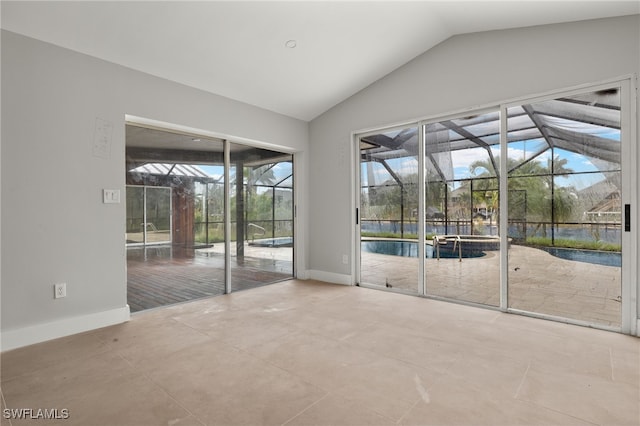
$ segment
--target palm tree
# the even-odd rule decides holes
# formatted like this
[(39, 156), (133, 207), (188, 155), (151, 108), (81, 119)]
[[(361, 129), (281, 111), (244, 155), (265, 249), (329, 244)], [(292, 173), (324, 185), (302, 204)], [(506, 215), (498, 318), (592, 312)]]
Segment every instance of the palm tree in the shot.
[[(546, 164), (532, 160), (525, 162), (511, 158), (507, 158), (507, 169), (509, 170), (508, 187), (509, 192), (517, 190), (525, 191), (527, 203), (526, 216), (537, 218), (539, 224), (535, 227), (534, 234), (541, 228), (544, 238), (547, 234), (546, 222), (551, 221), (553, 226), (557, 222), (570, 219), (575, 203), (575, 194), (571, 187), (562, 187), (555, 184), (554, 179), (557, 175), (566, 178), (573, 170), (567, 167), (568, 160), (555, 155), (552, 159), (548, 159)], [(470, 164), (470, 173), (476, 177), (483, 179), (474, 184), (474, 188), (481, 189), (498, 188), (497, 175), (492, 163), (486, 160), (479, 160)], [(498, 205), (497, 193), (489, 198), (493, 208), (497, 209)], [(496, 163), (499, 164), (499, 157), (495, 157)]]

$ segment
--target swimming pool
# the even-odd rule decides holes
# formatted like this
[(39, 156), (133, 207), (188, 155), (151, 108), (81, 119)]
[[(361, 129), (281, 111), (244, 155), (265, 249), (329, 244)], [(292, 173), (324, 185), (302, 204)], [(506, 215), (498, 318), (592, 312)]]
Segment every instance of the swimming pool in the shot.
[[(408, 257), (418, 257), (418, 243), (414, 241), (399, 241), (377, 240), (366, 240), (361, 242), (362, 251), (372, 253)], [(458, 249), (453, 250), (453, 245), (449, 243), (449, 247), (445, 246), (440, 246), (440, 258), (452, 258), (459, 259), (459, 254)], [(473, 250), (462, 246), (462, 258), (475, 258), (484, 256), (486, 254), (481, 250)], [(425, 258), (435, 258), (436, 254), (434, 248), (429, 244), (425, 244)]]
[(621, 266), (621, 252), (612, 252), (592, 250), (585, 250), (551, 247), (542, 248), (552, 255), (563, 259), (588, 263), (619, 267)]
[(249, 245), (253, 246), (264, 247), (293, 247), (293, 237), (280, 237), (278, 238), (272, 238), (256, 240), (249, 242)]

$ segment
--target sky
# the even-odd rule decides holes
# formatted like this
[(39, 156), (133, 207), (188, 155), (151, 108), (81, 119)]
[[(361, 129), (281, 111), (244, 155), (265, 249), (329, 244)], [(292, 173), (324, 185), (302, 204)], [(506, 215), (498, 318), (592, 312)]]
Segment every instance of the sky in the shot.
[[(549, 136), (559, 141), (567, 148), (585, 153), (573, 152), (556, 147), (553, 151), (554, 156), (566, 160), (565, 167), (577, 174), (569, 178), (558, 177), (555, 181), (558, 186), (574, 186), (578, 191), (605, 179), (605, 175), (599, 171), (620, 170), (620, 159), (616, 165), (587, 155), (601, 149), (605, 151), (620, 152), (621, 139), (619, 111), (587, 106), (566, 105), (556, 100), (541, 103), (537, 109), (544, 111), (537, 116), (541, 122), (534, 123), (535, 118), (531, 118), (522, 107), (515, 107), (510, 109), (508, 121), (510, 139), (528, 137), (525, 141), (509, 142), (507, 155), (512, 159), (537, 161), (547, 168), (552, 153), (546, 140), (541, 136), (542, 132), (549, 132)], [(465, 125), (454, 120), (441, 124), (427, 125), (427, 141), (430, 137), (440, 144), (449, 141), (459, 141), (463, 132), (456, 133), (450, 125), (464, 126), (464, 130), (481, 139), (490, 146), (491, 152), (496, 161), (500, 156), (500, 140), (497, 125), (499, 118), (494, 111), (483, 116), (470, 118), (478, 123)], [(490, 158), (486, 148), (476, 147), (432, 154), (439, 168), (448, 180), (468, 179), (481, 174), (484, 170), (478, 170), (473, 175), (469, 167), (476, 161), (489, 163)], [(417, 175), (418, 165), (416, 157), (409, 157), (387, 160), (387, 164), (399, 175)], [(377, 184), (391, 179), (389, 173), (378, 164), (374, 173)], [(416, 154), (417, 148), (406, 141), (404, 146), (408, 153)], [(362, 168), (362, 184), (367, 185), (368, 174), (366, 168)], [(393, 138), (399, 131), (384, 134)], [(433, 171), (430, 161), (427, 166)], [(597, 122), (602, 124), (590, 124)]]
[[(588, 156), (557, 148), (553, 150), (555, 156), (567, 160), (565, 167), (577, 173), (584, 173), (567, 178), (556, 178), (556, 184), (560, 186), (575, 186), (578, 191), (605, 179), (604, 174), (600, 173), (597, 165), (592, 162)], [(489, 156), (485, 148), (473, 148), (441, 154), (436, 158), (444, 174), (453, 173), (453, 179), (461, 179), (470, 178), (474, 176), (471, 172), (470, 165), (477, 161), (489, 162)], [(508, 154), (510, 158), (521, 159), (528, 159), (545, 147), (547, 143), (541, 139), (522, 142), (509, 143)], [(418, 173), (418, 162), (416, 157), (406, 157), (387, 160), (388, 165), (401, 176), (405, 176)], [(392, 178), (382, 165), (374, 164), (374, 175), (378, 184)], [(547, 149), (532, 160), (540, 162), (546, 167), (551, 157), (551, 150)], [(368, 185), (368, 176), (366, 166), (362, 165), (361, 182), (363, 186)], [(492, 152), (496, 161), (500, 156), (500, 146), (493, 146)], [(607, 164), (608, 167), (618, 169), (619, 165)], [(481, 174), (483, 170), (477, 170), (476, 175)]]

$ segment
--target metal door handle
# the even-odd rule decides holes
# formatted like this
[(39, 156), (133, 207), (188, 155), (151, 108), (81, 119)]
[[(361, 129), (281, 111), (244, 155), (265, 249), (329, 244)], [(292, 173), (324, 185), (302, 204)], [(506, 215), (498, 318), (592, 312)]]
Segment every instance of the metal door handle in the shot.
[(631, 211), (630, 204), (625, 204), (624, 209), (625, 214), (624, 223), (624, 231), (626, 232), (630, 232), (630, 213)]

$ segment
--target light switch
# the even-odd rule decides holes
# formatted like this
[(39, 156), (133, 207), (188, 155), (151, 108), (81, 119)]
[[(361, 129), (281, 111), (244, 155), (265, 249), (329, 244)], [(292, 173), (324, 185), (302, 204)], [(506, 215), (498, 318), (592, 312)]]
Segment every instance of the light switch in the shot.
[(103, 203), (120, 203), (120, 190), (116, 189), (103, 189)]

